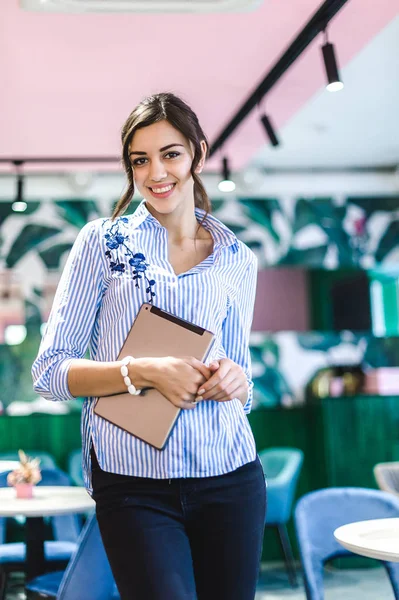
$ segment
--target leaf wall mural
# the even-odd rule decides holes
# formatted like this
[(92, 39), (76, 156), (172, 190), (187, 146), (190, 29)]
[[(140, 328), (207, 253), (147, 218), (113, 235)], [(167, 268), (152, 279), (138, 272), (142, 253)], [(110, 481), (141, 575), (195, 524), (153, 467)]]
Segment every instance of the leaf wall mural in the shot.
[(274, 228), (272, 219), (274, 211), (282, 212), (277, 199), (268, 199), (267, 202), (260, 202), (256, 199), (243, 198), (239, 200), (244, 213), (248, 216), (250, 221), (258, 223), (267, 229), (276, 242), (280, 242), (280, 236), (278, 231)]
[[(399, 246), (399, 196), (387, 197), (351, 198), (343, 202), (330, 197), (318, 198), (293, 198), (289, 211), (286, 202), (280, 202), (274, 198), (264, 199), (234, 198), (213, 202), (214, 214), (234, 230), (257, 253), (261, 268), (274, 265), (296, 265), (325, 268), (354, 267), (367, 268), (384, 261), (390, 252)], [(384, 230), (381, 234), (380, 249), (376, 250), (374, 221), (370, 228), (368, 221), (381, 212), (385, 215)], [(307, 229), (307, 233), (298, 244), (298, 236)]]
[(72, 247), (73, 243), (69, 242), (70, 243), (55, 244), (50, 247), (40, 251), (38, 253), (41, 258), (45, 264), (47, 269), (59, 269), (61, 259), (66, 252), (69, 252)]
[(74, 199), (58, 200), (54, 203), (60, 215), (64, 221), (71, 224), (79, 230), (90, 220), (97, 217), (99, 213), (95, 200), (89, 199), (81, 199), (72, 198)]
[(375, 253), (375, 258), (377, 263), (383, 262), (385, 257), (393, 250), (398, 247), (399, 235), (399, 220), (391, 222), (381, 239), (378, 247)]
[(395, 195), (386, 195), (384, 196), (369, 196), (365, 197), (361, 196), (349, 196), (346, 200), (348, 204), (355, 204), (362, 208), (365, 212), (368, 219), (373, 213), (381, 211), (392, 213), (399, 211), (399, 196)]
[(26, 225), (15, 240), (6, 259), (6, 264), (8, 268), (14, 267), (21, 258), (32, 249), (38, 246), (48, 239), (61, 232), (59, 228), (45, 226), (38, 224), (32, 223)]
[(307, 265), (309, 267), (317, 267), (322, 266), (328, 250), (328, 245), (313, 247), (305, 249), (290, 248), (287, 254), (282, 258), (280, 260), (278, 264), (288, 266), (288, 265), (299, 266)]

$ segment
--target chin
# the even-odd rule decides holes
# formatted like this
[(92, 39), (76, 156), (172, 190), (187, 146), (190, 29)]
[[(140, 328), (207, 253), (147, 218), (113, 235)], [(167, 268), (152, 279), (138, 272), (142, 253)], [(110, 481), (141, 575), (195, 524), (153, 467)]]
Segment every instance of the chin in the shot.
[(153, 198), (149, 199), (150, 198), (145, 198), (147, 205), (153, 208), (157, 213), (166, 215), (174, 212), (178, 208), (180, 204), (179, 200), (174, 199), (170, 198), (171, 199), (158, 200)]

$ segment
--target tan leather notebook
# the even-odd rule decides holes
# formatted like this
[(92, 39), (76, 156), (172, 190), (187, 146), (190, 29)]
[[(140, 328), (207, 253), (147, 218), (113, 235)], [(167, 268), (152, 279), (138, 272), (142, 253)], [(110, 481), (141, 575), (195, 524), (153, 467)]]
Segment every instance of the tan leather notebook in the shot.
[[(135, 358), (146, 357), (160, 357), (171, 356), (178, 357), (192, 356), (202, 361), (206, 360), (214, 339), (214, 334), (200, 327), (149, 304), (145, 303), (141, 307), (130, 331), (118, 356), (119, 361), (129, 354)], [(94, 413), (158, 449), (163, 449), (181, 410), (166, 399), (163, 395), (153, 388), (147, 388), (139, 395), (133, 396), (127, 392), (98, 398), (94, 409)]]

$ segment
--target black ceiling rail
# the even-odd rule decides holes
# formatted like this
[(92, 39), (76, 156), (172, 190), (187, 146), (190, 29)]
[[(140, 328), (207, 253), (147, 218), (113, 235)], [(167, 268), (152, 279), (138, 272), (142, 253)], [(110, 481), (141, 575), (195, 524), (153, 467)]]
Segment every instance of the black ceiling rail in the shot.
[(245, 101), (215, 140), (210, 146), (209, 156), (211, 156), (218, 150), (219, 150), (235, 130), (282, 76), (307, 47), (327, 26), (329, 22), (349, 0), (326, 0), (320, 7), (286, 50), (277, 61), (261, 82)]

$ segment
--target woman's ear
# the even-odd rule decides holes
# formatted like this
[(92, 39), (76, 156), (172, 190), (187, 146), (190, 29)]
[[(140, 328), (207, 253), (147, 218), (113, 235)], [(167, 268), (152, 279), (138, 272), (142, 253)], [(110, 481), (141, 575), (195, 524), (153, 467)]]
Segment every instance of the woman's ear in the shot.
[(201, 173), (203, 169), (206, 157), (207, 151), (207, 147), (206, 143), (203, 139), (200, 144), (201, 146), (201, 157), (199, 162), (195, 170), (196, 173)]

